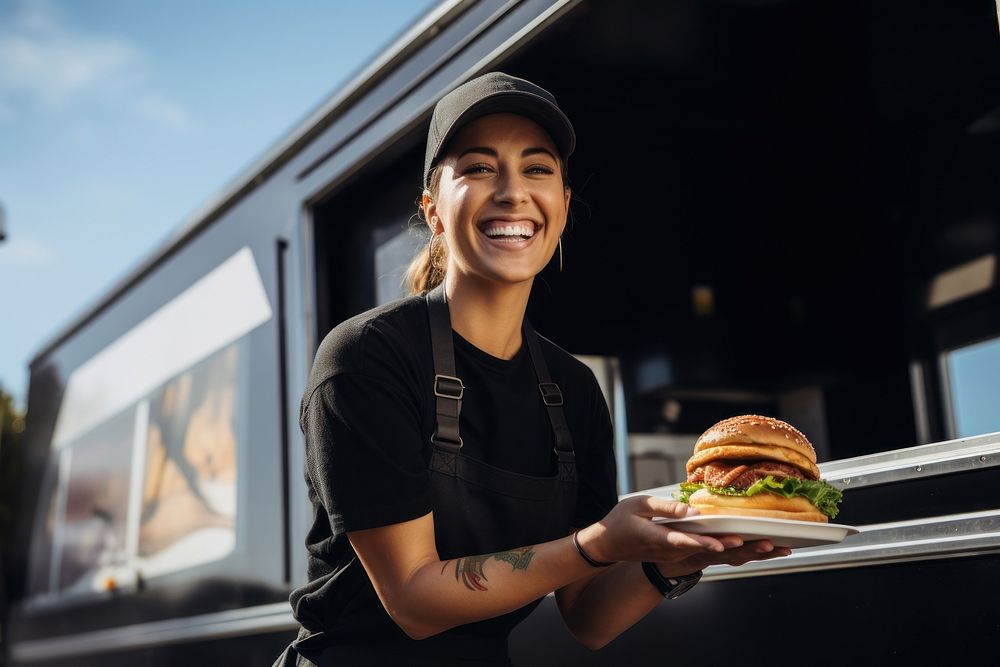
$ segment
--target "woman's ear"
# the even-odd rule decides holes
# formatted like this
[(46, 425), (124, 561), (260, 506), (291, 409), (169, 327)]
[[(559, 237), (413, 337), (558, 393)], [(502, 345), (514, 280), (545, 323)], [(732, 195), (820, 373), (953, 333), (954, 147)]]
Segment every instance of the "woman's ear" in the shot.
[(566, 213), (566, 217), (564, 221), (563, 231), (565, 231), (565, 228), (568, 223), (569, 215), (569, 210), (571, 199), (571, 190), (568, 186), (564, 188), (565, 207)]
[(421, 206), (423, 210), (425, 219), (429, 227), (432, 234), (438, 234), (443, 232), (443, 227), (438, 217), (436, 210), (436, 206), (429, 190), (424, 190), (421, 199)]

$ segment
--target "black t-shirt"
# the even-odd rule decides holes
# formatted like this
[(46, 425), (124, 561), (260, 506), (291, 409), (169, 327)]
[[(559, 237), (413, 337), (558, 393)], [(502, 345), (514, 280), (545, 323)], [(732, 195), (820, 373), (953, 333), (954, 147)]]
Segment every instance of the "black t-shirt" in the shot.
[[(297, 620), (309, 630), (356, 643), (404, 637), (381, 606), (348, 541), (346, 533), (415, 519), (432, 511), (427, 464), (435, 422), (434, 375), (427, 307), (422, 295), (391, 302), (347, 320), (329, 332), (318, 349), (301, 404), (300, 423), (306, 442), (306, 479), (314, 513), (307, 539), (309, 581), (289, 597)], [(553, 433), (526, 345), (509, 361), (491, 356), (453, 332), (457, 374), (466, 386), (459, 423), (464, 443), (462, 453), (501, 468), (533, 476), (554, 475)], [(602, 518), (617, 501), (611, 422), (606, 402), (594, 375), (587, 366), (543, 337), (540, 344), (553, 381), (560, 385), (575, 450), (579, 484), (574, 526), (584, 526)]]

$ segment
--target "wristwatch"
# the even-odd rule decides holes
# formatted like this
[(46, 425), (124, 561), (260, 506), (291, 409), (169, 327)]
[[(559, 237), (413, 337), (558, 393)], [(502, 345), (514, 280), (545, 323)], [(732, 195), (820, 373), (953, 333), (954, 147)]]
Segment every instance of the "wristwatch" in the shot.
[(689, 590), (701, 579), (704, 571), (698, 571), (690, 574), (673, 577), (664, 577), (653, 562), (642, 562), (642, 569), (649, 580), (666, 599), (675, 599)]

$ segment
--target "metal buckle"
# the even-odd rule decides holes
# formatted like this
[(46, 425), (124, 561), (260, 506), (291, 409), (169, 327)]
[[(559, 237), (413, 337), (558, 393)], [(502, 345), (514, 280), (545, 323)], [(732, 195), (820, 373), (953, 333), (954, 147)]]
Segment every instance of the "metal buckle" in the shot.
[(561, 450), (556, 447), (553, 447), (553, 450), (556, 455), (558, 460), (562, 462), (575, 463), (575, 450)]
[(554, 407), (563, 405), (563, 397), (560, 389), (558, 385), (554, 383), (541, 383), (538, 385), (544, 404), (547, 406)]
[(438, 439), (437, 433), (432, 433), (430, 440), (432, 445), (439, 446), (449, 449), (456, 448), (452, 451), (460, 450), (464, 444), (462, 437), (460, 435), (457, 444), (451, 441), (443, 439)]
[[(435, 374), (434, 391), (436, 397), (447, 398), (455, 400), (462, 400), (464, 393), (464, 385), (460, 378), (439, 374)], [(442, 381), (450, 383), (450, 386), (442, 386)], [(449, 390), (455, 390), (449, 394)]]

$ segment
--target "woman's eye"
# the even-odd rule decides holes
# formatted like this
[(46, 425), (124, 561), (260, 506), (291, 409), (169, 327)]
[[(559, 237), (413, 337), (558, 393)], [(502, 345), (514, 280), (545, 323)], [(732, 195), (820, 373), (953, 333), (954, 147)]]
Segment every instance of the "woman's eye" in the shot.
[(550, 167), (545, 165), (533, 165), (527, 169), (527, 173), (536, 174), (553, 174), (555, 170)]
[(468, 166), (462, 170), (462, 174), (469, 174), (488, 173), (492, 171), (492, 167), (490, 165), (483, 163), (477, 163)]

